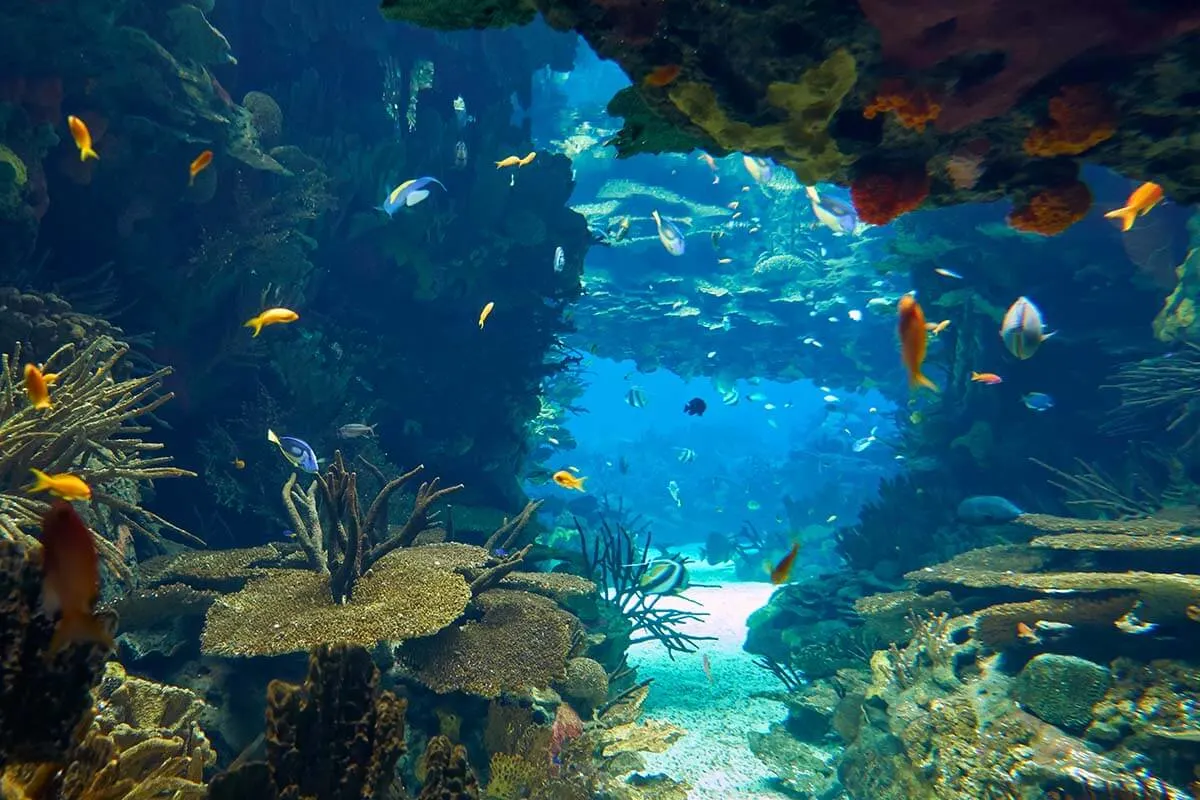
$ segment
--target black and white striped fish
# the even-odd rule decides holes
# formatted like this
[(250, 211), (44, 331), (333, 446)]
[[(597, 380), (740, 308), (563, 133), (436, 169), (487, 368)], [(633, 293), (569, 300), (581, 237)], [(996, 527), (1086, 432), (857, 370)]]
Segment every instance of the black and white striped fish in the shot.
[(637, 409), (644, 408), (647, 403), (647, 399), (643, 390), (638, 387), (632, 387), (627, 393), (625, 397), (625, 402), (632, 407)]
[(677, 458), (679, 462), (685, 464), (694, 462), (696, 457), (695, 451), (689, 448), (679, 448), (679, 452)]
[(639, 587), (645, 594), (659, 594), (664, 595), (677, 594), (687, 588), (690, 582), (688, 572), (685, 565), (679, 561), (671, 559), (657, 559), (649, 562), (646, 570), (639, 581)]

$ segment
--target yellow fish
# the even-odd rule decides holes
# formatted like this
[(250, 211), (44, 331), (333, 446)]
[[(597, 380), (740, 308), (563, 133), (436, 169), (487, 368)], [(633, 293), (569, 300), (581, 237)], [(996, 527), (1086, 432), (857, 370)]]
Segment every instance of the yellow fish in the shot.
[(85, 481), (77, 476), (66, 473), (51, 475), (37, 469), (30, 469), (36, 481), (33, 486), (27, 490), (32, 493), (44, 491), (66, 500), (90, 500), (92, 491)]
[(258, 337), (263, 327), (275, 324), (289, 323), (299, 319), (298, 313), (286, 308), (276, 307), (265, 310), (245, 323), (244, 327), (254, 328), (253, 337)]
[(531, 163), (536, 157), (536, 152), (530, 152), (524, 157), (518, 160), (518, 166), (521, 167), (525, 166)]
[(951, 321), (947, 319), (937, 323), (927, 322), (925, 326), (930, 335), (937, 336), (951, 325)]
[(584, 483), (587, 479), (584, 477), (577, 477), (567, 470), (559, 470), (552, 475), (552, 480), (561, 487), (581, 492), (585, 492)]
[(29, 363), (24, 366), (24, 380), (27, 397), (35, 409), (44, 410), (52, 407), (49, 390), (50, 383), (36, 365)]
[(494, 301), (489, 301), (483, 308), (479, 316), (478, 323), (479, 329), (482, 330), (488, 317), (489, 317), (493, 310), (495, 305)]
[(80, 152), (80, 162), (85, 161), (90, 158), (99, 160), (99, 156), (94, 150), (91, 134), (83, 120), (73, 115), (67, 118), (69, 129), (73, 139)]
[(518, 166), (521, 164), (521, 158), (514, 155), (511, 155), (499, 161), (495, 162), (497, 169), (509, 167)]

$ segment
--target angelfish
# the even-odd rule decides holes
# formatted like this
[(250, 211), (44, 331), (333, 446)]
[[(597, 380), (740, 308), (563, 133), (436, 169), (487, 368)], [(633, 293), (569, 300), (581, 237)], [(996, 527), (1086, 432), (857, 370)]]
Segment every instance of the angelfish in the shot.
[(658, 211), (654, 209), (652, 216), (656, 224), (660, 241), (667, 252), (674, 256), (682, 256), (685, 251), (685, 243), (683, 235), (678, 228), (672, 222), (662, 219)]
[(411, 207), (421, 202), (429, 196), (430, 192), (426, 187), (432, 184), (436, 184), (445, 190), (445, 186), (434, 177), (423, 177), (403, 182), (388, 194), (383, 204), (377, 208), (392, 216), (402, 207)]

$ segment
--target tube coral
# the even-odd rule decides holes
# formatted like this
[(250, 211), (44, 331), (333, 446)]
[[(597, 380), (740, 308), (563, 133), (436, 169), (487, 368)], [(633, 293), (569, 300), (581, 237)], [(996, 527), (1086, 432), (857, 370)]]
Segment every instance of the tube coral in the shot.
[(1087, 185), (1077, 180), (1062, 185), (1048, 188), (1034, 194), (1026, 203), (1015, 208), (1008, 216), (1008, 223), (1014, 229), (1050, 236), (1059, 234), (1084, 217), (1092, 205), (1092, 195)]
[(1115, 123), (1116, 117), (1115, 111), (1099, 87), (1093, 84), (1062, 87), (1058, 96), (1050, 100), (1048, 110), (1050, 122), (1033, 128), (1023, 143), (1024, 152), (1034, 156), (1051, 157), (1062, 155), (1079, 155), (1113, 136), (1116, 131)]
[(870, 224), (883, 225), (910, 211), (918, 208), (930, 192), (930, 178), (922, 169), (902, 172), (871, 172), (854, 178), (851, 184), (851, 198), (860, 219)]
[(881, 82), (873, 100), (864, 110), (863, 116), (870, 120), (883, 113), (893, 111), (900, 125), (923, 133), (927, 124), (935, 120), (941, 112), (941, 107), (926, 89), (911, 86), (906, 80), (892, 78)]

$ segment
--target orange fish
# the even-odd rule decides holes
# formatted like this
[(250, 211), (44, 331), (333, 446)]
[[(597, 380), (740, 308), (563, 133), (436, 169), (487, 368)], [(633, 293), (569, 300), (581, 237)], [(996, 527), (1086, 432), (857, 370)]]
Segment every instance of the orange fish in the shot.
[(584, 483), (587, 479), (584, 477), (577, 477), (567, 470), (559, 470), (552, 475), (552, 480), (561, 487), (581, 492), (585, 492)]
[(971, 374), (971, 381), (991, 385), (1002, 383), (1003, 379), (995, 373), (983, 373), (972, 371)]
[(36, 481), (33, 486), (27, 490), (31, 492), (40, 492), (44, 491), (67, 500), (89, 500), (91, 496), (91, 489), (83, 479), (71, 474), (66, 473), (51, 475), (37, 469), (30, 469)]
[(89, 158), (100, 159), (93, 146), (91, 135), (85, 123), (78, 116), (68, 116), (68, 125), (73, 139), (80, 152), (80, 161), (85, 161)]
[(1032, 644), (1040, 643), (1040, 637), (1030, 626), (1023, 622), (1018, 622), (1016, 627), (1017, 635), (1020, 639)]
[(192, 186), (197, 175), (211, 164), (214, 156), (213, 151), (209, 150), (203, 150), (191, 163), (189, 167), (189, 186)]
[(71, 643), (95, 642), (111, 649), (114, 645), (111, 634), (92, 611), (100, 589), (99, 559), (92, 534), (73, 507), (66, 500), (56, 500), (43, 517), (41, 542), (43, 547), (44, 601), (48, 610), (60, 612), (60, 617), (49, 646), (50, 654), (56, 653)]
[(1161, 186), (1152, 182), (1145, 182), (1131, 193), (1124, 207), (1106, 213), (1104, 217), (1121, 221), (1122, 231), (1130, 231), (1137, 217), (1147, 213), (1163, 200), (1163, 190)]
[(921, 369), (926, 356), (928, 331), (923, 310), (912, 295), (904, 295), (900, 300), (898, 306), (899, 316), (898, 333), (901, 345), (902, 361), (908, 372), (910, 389), (921, 386), (937, 391), (936, 385), (922, 373)]
[(49, 388), (46, 377), (36, 365), (29, 363), (24, 366), (24, 380), (26, 393), (30, 402), (35, 409), (50, 409), (52, 405), (49, 392)]
[(277, 307), (268, 309), (244, 323), (244, 327), (254, 328), (253, 338), (259, 335), (263, 327), (275, 324), (280, 324), (293, 322), (299, 319), (299, 315), (295, 312), (286, 308)]
[(236, 470), (240, 470), (244, 469), (246, 465), (243, 459), (239, 458), (235, 458), (231, 463)]
[(770, 572), (770, 580), (772, 584), (778, 585), (785, 583), (789, 580), (794, 563), (799, 552), (799, 543), (794, 543), (791, 548), (788, 554), (783, 557)]
[(681, 72), (681, 66), (677, 64), (671, 64), (658, 67), (651, 71), (643, 80), (643, 85), (647, 87), (661, 88), (670, 84), (677, 79)]

